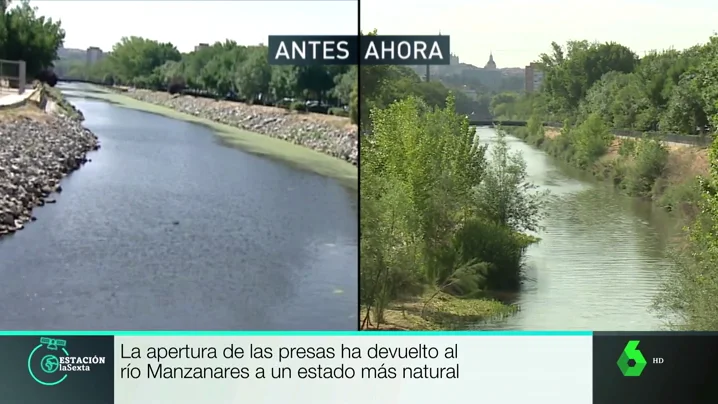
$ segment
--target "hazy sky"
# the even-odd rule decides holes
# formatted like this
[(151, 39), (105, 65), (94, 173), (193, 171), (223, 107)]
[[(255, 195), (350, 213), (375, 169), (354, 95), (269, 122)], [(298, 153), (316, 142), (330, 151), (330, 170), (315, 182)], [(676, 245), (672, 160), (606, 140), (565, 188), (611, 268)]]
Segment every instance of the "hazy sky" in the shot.
[(174, 44), (183, 52), (190, 51), (199, 43), (209, 43), (231, 39), (245, 45), (267, 44), (267, 35), (301, 35), (321, 34), (353, 35), (358, 32), (357, 1), (334, 0), (330, 1), (173, 1), (87, 1), (31, 0), (31, 4), (37, 7), (40, 14), (61, 21), (66, 32), (65, 47), (85, 49), (91, 46), (97, 46), (108, 52), (123, 36), (140, 36)]
[(490, 0), (361, 0), (361, 29), (366, 32), (376, 28), (379, 34), (435, 34), (439, 32), (450, 35), (452, 53), (457, 53), (461, 61), (483, 67), (492, 51), (498, 67), (522, 67), (535, 60), (540, 53), (549, 51), (552, 40), (564, 44), (567, 40), (580, 39), (618, 42), (631, 48), (640, 55), (653, 49), (677, 48), (682, 49), (704, 42), (718, 29), (718, 0)]

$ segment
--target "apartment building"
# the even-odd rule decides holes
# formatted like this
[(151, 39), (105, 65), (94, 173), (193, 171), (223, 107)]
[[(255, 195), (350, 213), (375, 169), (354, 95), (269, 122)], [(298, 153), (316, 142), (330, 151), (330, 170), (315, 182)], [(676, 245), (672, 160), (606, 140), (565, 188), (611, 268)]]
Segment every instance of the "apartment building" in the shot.
[(537, 91), (539, 91), (543, 82), (544, 74), (541, 64), (533, 62), (530, 65), (525, 67), (525, 89), (526, 93), (531, 93)]
[(103, 51), (98, 47), (91, 47), (87, 49), (86, 53), (87, 63), (88, 65), (92, 65), (96, 63), (103, 58)]

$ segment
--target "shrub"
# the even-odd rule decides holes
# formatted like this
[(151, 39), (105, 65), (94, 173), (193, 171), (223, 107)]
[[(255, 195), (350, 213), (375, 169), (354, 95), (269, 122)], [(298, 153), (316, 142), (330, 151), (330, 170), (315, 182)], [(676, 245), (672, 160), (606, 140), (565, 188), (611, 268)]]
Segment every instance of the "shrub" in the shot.
[(572, 132), (572, 142), (575, 148), (576, 154), (576, 163), (581, 167), (585, 167), (592, 163), (605, 154), (613, 139), (613, 137), (609, 130), (599, 115), (594, 113), (590, 115), (587, 119)]
[(307, 112), (307, 108), (305, 103), (300, 101), (295, 101), (290, 104), (289, 105), (289, 109), (293, 111), (303, 112)]
[(629, 139), (625, 138), (621, 140), (618, 152), (621, 157), (630, 157), (634, 155), (636, 150), (636, 139)]
[(185, 89), (185, 85), (184, 81), (180, 78), (175, 78), (171, 79), (168, 85), (168, 89), (167, 89), (170, 94), (176, 94), (180, 93)]
[(49, 69), (44, 69), (38, 74), (37, 79), (39, 81), (47, 84), (51, 87), (57, 86), (56, 85), (58, 81), (58, 78), (54, 71)]
[(701, 197), (700, 179), (697, 175), (690, 180), (676, 184), (668, 184), (665, 179), (659, 178), (655, 183), (652, 191), (652, 195), (660, 195), (658, 202), (659, 206), (663, 207), (671, 211), (675, 211), (692, 220), (697, 215)]
[(503, 290), (514, 290), (519, 287), (522, 275), (522, 264), (524, 249), (523, 243), (511, 229), (499, 223), (480, 218), (472, 218), (467, 220), (461, 229), (455, 234), (453, 241), (456, 251), (463, 251), (463, 260), (480, 262), (484, 263), (483, 270), (475, 274), (478, 289)]
[(109, 86), (114, 86), (115, 82), (115, 80), (113, 76), (109, 74), (108, 74), (104, 76), (102, 81), (104, 85)]
[(329, 109), (327, 106), (319, 104), (311, 104), (313, 105), (306, 106), (306, 111), (316, 113), (327, 114)]
[(636, 144), (634, 162), (627, 174), (626, 180), (627, 184), (626, 188), (631, 195), (638, 196), (645, 196), (650, 195), (656, 181), (663, 173), (667, 162), (669, 152), (659, 141), (652, 139), (641, 139)]
[(328, 112), (331, 115), (343, 117), (349, 117), (349, 112), (346, 111), (342, 108), (330, 108)]

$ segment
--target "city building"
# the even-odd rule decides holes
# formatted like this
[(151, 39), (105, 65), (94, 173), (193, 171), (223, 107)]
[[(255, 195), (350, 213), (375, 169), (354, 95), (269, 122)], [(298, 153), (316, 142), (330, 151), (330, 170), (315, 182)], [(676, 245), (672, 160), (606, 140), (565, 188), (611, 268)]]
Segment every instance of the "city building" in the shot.
[(484, 68), (486, 69), (490, 69), (495, 70), (496, 68), (496, 64), (493, 58), (492, 52), (490, 52), (490, 56), (489, 59)]
[(452, 53), (450, 56), (450, 65), (454, 66), (458, 66), (460, 64), (460, 60), (458, 56)]
[(88, 65), (92, 65), (96, 63), (103, 58), (103, 51), (98, 47), (89, 47), (86, 51), (86, 57), (87, 63)]
[(489, 59), (484, 68), (479, 68), (472, 65), (468, 68), (464, 68), (460, 74), (465, 82), (474, 82), (478, 80), (483, 86), (491, 90), (499, 90), (502, 80), (502, 72), (498, 69), (492, 53), (490, 53)]
[[(458, 82), (480, 84), (490, 90), (500, 90), (505, 68), (499, 70), (491, 52), (488, 61), (484, 67), (479, 67), (466, 63), (462, 63), (458, 55), (452, 53), (450, 56), (450, 65), (413, 66), (413, 70), (423, 79), (426, 80), (427, 69), (431, 80), (442, 80), (451, 79), (454, 83)], [(461, 91), (471, 98), (478, 98), (478, 94), (470, 91)], [(523, 74), (523, 69), (517, 69), (519, 74)]]
[(540, 90), (544, 77), (544, 72), (542, 69), (541, 64), (533, 62), (528, 66), (526, 66), (525, 71), (525, 87), (526, 93), (531, 93)]
[(199, 51), (206, 48), (209, 48), (209, 44), (205, 43), (201, 43), (197, 45), (196, 45), (194, 49), (195, 52)]

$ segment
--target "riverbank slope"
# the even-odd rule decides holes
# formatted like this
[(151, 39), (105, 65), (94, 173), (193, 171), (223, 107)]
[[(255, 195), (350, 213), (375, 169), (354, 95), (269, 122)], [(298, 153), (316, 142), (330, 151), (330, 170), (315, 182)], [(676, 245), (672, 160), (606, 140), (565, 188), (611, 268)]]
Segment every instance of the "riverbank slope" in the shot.
[(384, 309), (382, 321), (378, 324), (373, 312), (363, 308), (359, 326), (363, 330), (410, 331), (424, 331), (463, 330), (489, 320), (495, 320), (516, 313), (520, 308), (515, 305), (506, 305), (496, 300), (476, 298), (462, 298), (445, 293), (433, 291), (412, 298), (400, 299), (391, 303)]
[(21, 230), (27, 222), (33, 220), (32, 211), (34, 207), (55, 202), (50, 197), (52, 193), (61, 192), (60, 180), (87, 162), (86, 156), (88, 152), (100, 148), (97, 137), (82, 126), (79, 119), (60, 113), (47, 113), (40, 105), (29, 102), (22, 106), (0, 111), (0, 236)]
[[(635, 139), (609, 135), (604, 148), (596, 147), (601, 152), (580, 167), (593, 174), (596, 178), (610, 182), (618, 189), (630, 196), (649, 199), (658, 207), (679, 213), (686, 220), (691, 220), (697, 213), (697, 203), (699, 198), (698, 177), (707, 175), (709, 167), (707, 148), (684, 144), (643, 139)], [(519, 128), (502, 128), (507, 132), (559, 159), (576, 165), (578, 152), (575, 138), (576, 128), (570, 130), (567, 137), (564, 133), (568, 129), (544, 128), (533, 134), (527, 126)]]
[[(338, 180), (345, 186), (356, 190), (358, 186), (358, 171), (354, 162), (358, 159), (358, 141), (348, 135), (351, 128), (347, 129), (347, 136), (341, 137), (341, 132), (320, 132), (326, 127), (312, 122), (308, 116), (306, 120), (299, 119), (288, 124), (289, 119), (279, 120), (263, 114), (245, 115), (247, 105), (243, 104), (201, 99), (192, 97), (174, 97), (166, 93), (159, 93), (142, 90), (130, 91), (113, 91), (93, 85), (90, 91), (84, 92), (80, 89), (72, 89), (86, 97), (109, 101), (123, 107), (144, 111), (203, 125), (213, 129), (225, 144), (255, 154), (280, 161), (300, 169)], [(304, 145), (309, 144), (325, 145), (319, 139), (326, 139), (329, 133), (336, 134), (341, 141), (334, 150), (344, 151), (347, 159), (341, 159), (321, 151), (320, 146), (316, 150)], [(259, 127), (257, 122), (265, 122), (265, 126)], [(290, 139), (282, 136), (296, 136)]]

